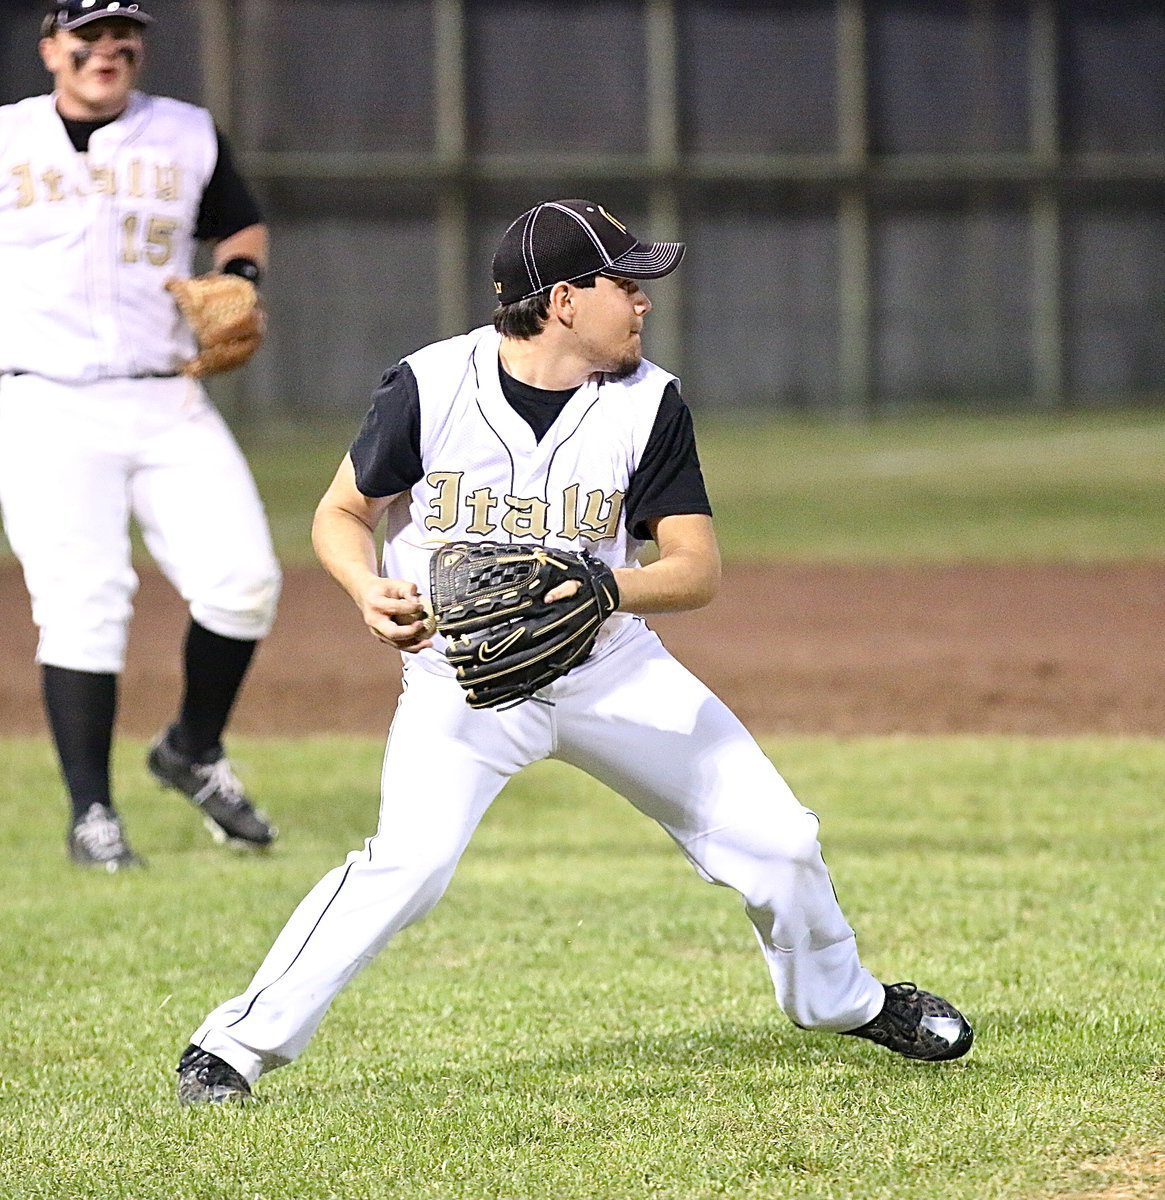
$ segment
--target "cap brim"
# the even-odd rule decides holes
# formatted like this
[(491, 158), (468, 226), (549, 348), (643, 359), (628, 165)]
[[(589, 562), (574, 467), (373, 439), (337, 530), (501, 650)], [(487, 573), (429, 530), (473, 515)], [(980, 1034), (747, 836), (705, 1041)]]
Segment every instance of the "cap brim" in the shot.
[(686, 252), (686, 244), (677, 242), (660, 242), (652, 244), (638, 243), (631, 249), (612, 261), (609, 266), (602, 268), (601, 274), (636, 279), (655, 279), (665, 276), (678, 267)]
[(96, 12), (85, 14), (65, 22), (55, 24), (52, 28), (71, 31), (90, 23), (100, 20), (124, 19), (134, 21), (143, 25), (148, 25), (154, 23), (154, 18), (142, 12), (137, 12), (114, 10), (104, 10)]

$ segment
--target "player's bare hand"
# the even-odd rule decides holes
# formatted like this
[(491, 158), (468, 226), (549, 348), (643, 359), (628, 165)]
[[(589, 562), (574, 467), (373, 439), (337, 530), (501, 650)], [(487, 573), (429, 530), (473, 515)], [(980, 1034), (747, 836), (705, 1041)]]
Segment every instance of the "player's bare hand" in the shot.
[(431, 646), (436, 623), (415, 585), (406, 581), (376, 578), (365, 590), (359, 599), (359, 605), (364, 619), (372, 634), (380, 641), (405, 652), (414, 653)]

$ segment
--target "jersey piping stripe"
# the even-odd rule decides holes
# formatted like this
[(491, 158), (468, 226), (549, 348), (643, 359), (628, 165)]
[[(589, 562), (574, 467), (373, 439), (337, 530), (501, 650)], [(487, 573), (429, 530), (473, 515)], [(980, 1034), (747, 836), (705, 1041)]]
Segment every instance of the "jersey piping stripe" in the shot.
[(601, 378), (596, 390), (596, 396), (580, 416), (573, 430), (558, 442), (551, 454), (545, 470), (544, 481), (543, 501), (549, 504), (550, 479), (554, 461), (558, 453), (568, 441), (575, 437), (584, 422), (601, 399), (603, 383)]
[(491, 423), (482, 405), (481, 396), (482, 387), (477, 362), (477, 347), (475, 347), (471, 357), (477, 391), (475, 402), (483, 421), (498, 440), (505, 451), (510, 463), (511, 477), (510, 494), (516, 493), (516, 465), (511, 448), (501, 434)]
[[(277, 983), (284, 977), (302, 954), (330, 908), (338, 898), (355, 864), (349, 863), (333, 895), (319, 915), (294, 956), (283, 970), (277, 977), (258, 991), (240, 1016), (227, 1024), (226, 1028), (233, 1028), (247, 1018), (264, 992)], [(368, 852), (369, 861), (371, 861), (371, 852), (369, 847)]]

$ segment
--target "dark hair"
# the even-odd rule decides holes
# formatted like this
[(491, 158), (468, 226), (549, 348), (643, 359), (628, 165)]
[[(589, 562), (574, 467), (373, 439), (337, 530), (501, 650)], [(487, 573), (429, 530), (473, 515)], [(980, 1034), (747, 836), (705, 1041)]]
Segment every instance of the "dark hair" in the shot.
[[(540, 334), (545, 326), (549, 315), (549, 290), (506, 305), (498, 305), (493, 314), (493, 326), (502, 336), (520, 340), (528, 340)], [(569, 282), (578, 288), (594, 288), (597, 276), (593, 274)]]

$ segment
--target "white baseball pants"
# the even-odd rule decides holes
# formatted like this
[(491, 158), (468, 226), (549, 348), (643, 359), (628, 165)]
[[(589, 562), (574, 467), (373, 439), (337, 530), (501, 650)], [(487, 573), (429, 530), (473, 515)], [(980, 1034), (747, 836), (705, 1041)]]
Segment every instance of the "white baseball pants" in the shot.
[(456, 682), (415, 659), (406, 663), (405, 688), (387, 741), (377, 833), (320, 881), (295, 910), (246, 991), (213, 1011), (191, 1040), (231, 1064), (250, 1081), (300, 1054), (337, 993), (401, 930), (427, 913), (439, 901), (482, 815), (510, 776), (532, 762), (549, 756), (574, 764), (617, 791), (664, 828), (704, 879), (737, 889), (756, 931), (783, 1011), (800, 1026), (839, 1031), (854, 1028), (875, 1016), (883, 1004), (883, 987), (859, 962), (854, 935), (839, 908), (817, 841), (818, 817), (803, 807), (742, 725), (723, 703), (673, 658), (641, 621), (632, 621), (596, 655), (542, 693), (554, 706), (531, 702), (503, 711), (469, 709)]
[(0, 377), (0, 506), (8, 539), (23, 568), (39, 636), (38, 663), (91, 672), (119, 673), (124, 665), (127, 631), (138, 581), (131, 563), (130, 519), (136, 517), (151, 555), (190, 607), (192, 617), (211, 632), (241, 640), (257, 640), (270, 632), (281, 581), (263, 508), (248, 467), (229, 430), (199, 383), (185, 378), (112, 379), (86, 385), (66, 384), (30, 374)]

